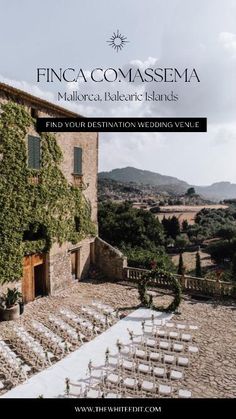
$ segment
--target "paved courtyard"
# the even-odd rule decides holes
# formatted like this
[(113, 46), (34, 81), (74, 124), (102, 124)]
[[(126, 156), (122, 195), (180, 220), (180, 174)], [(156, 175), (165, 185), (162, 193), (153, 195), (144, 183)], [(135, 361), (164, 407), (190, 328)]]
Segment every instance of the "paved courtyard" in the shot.
[[(231, 301), (220, 303), (212, 300), (206, 301), (198, 301), (185, 296), (179, 310), (180, 314), (172, 316), (174, 321), (183, 322), (190, 322), (199, 326), (195, 334), (195, 338), (199, 349), (199, 353), (185, 377), (183, 383), (186, 388), (192, 389), (193, 397), (204, 397), (231, 398), (236, 397), (236, 332), (235, 328), (236, 312), (236, 304)], [(110, 283), (90, 283), (86, 282), (76, 284), (66, 291), (55, 297), (45, 297), (27, 305), (23, 316), (16, 324), (26, 326), (33, 320), (47, 321), (48, 314), (55, 315), (60, 307), (77, 309), (82, 306), (91, 305), (92, 301), (98, 300), (118, 311), (121, 318), (137, 309), (139, 305), (139, 301), (137, 289), (131, 285)], [(0, 337), (6, 338), (8, 330), (12, 328), (12, 323), (6, 322), (0, 324)], [(170, 297), (160, 293), (158, 297), (158, 303), (167, 301)], [(61, 359), (64, 355), (52, 361), (53, 363)], [(76, 343), (71, 352), (77, 349)], [(114, 326), (118, 319), (113, 319)], [(36, 374), (34, 370), (29, 374)], [(95, 338), (91, 334), (91, 339)], [(104, 330), (108, 328), (104, 326)]]

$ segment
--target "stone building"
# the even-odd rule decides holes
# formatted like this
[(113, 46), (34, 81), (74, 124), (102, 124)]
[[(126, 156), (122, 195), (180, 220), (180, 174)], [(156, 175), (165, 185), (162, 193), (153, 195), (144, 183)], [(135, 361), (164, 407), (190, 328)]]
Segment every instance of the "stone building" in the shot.
[[(23, 268), (22, 291), (26, 302), (30, 301), (42, 294), (54, 293), (68, 284), (74, 279), (79, 279), (86, 275), (90, 265), (94, 252), (94, 238), (88, 237), (75, 244), (67, 242), (61, 245), (54, 243), (47, 254), (33, 254), (25, 256), (23, 262), (24, 270)], [(84, 194), (91, 204), (91, 219), (97, 225), (97, 182), (98, 160), (98, 133), (56, 133), (56, 140), (63, 154), (63, 160), (61, 164), (61, 170), (69, 183), (80, 186), (81, 182), (86, 185)], [(7, 85), (0, 83), (0, 104), (11, 102), (23, 105), (33, 117), (79, 117), (75, 113)], [(28, 154), (41, 135), (35, 131), (34, 126), (31, 126), (25, 140), (28, 148)]]
[[(69, 286), (76, 280), (83, 279), (87, 274), (91, 264), (96, 264), (106, 277), (113, 279), (121, 279), (124, 265), (126, 267), (126, 258), (118, 251), (95, 235), (89, 235), (76, 243), (66, 241), (59, 244), (56, 240), (47, 252), (37, 252), (24, 254), (22, 262), (23, 266), (23, 276), (19, 281), (0, 284), (0, 292), (5, 290), (9, 286), (16, 286), (21, 289), (25, 303), (33, 300), (43, 295), (52, 295)], [(63, 156), (60, 169), (69, 184), (79, 188), (85, 184), (83, 193), (90, 205), (91, 211), (91, 220), (97, 228), (97, 184), (98, 162), (98, 133), (75, 133), (55, 133), (55, 137)], [(8, 85), (0, 83), (0, 107), (7, 103), (21, 104), (33, 118), (40, 117), (80, 117), (76, 113)], [(26, 145), (27, 159), (27, 164), (35, 169), (40, 169), (40, 133), (35, 132), (35, 125), (31, 124), (24, 140)], [(37, 182), (37, 176), (33, 181)]]

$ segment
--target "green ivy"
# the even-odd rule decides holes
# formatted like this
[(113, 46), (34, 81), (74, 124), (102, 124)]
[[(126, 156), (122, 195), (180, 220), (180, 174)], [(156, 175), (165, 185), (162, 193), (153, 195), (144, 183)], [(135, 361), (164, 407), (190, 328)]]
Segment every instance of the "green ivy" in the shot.
[[(88, 236), (96, 236), (96, 226), (91, 220), (91, 211), (90, 204), (86, 199), (82, 190), (69, 184), (60, 169), (60, 165), (63, 155), (54, 135), (47, 133), (41, 134), (41, 168), (37, 172), (27, 167), (27, 154), (25, 138), (29, 129), (35, 122), (23, 106), (10, 102), (1, 106), (0, 129), (0, 154), (1, 158), (0, 165), (0, 284), (22, 278), (22, 260), (24, 255), (32, 253), (48, 251), (54, 242), (61, 244), (66, 241), (76, 243)], [(24, 240), (24, 233), (33, 229), (41, 228), (41, 237), (37, 240)], [(39, 182), (34, 185), (29, 180), (35, 176), (39, 176)]]

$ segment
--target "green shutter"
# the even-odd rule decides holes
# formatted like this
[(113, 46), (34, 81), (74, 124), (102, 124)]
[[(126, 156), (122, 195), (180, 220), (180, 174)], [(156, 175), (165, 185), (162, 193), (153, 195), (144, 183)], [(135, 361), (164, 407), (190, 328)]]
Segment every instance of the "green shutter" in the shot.
[(77, 174), (82, 175), (82, 148), (78, 147), (75, 147), (74, 150), (74, 173)]
[(38, 137), (30, 136), (29, 134), (28, 139), (28, 166), (29, 168), (39, 170), (40, 168), (40, 138)]

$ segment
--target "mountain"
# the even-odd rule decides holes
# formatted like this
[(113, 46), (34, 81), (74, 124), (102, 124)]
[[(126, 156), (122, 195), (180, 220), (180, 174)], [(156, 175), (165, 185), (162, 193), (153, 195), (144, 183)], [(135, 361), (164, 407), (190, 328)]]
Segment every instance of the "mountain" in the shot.
[(109, 172), (99, 172), (99, 178), (108, 178), (116, 181), (125, 182), (133, 182), (138, 184), (147, 185), (157, 186), (166, 185), (177, 185), (182, 186), (185, 190), (189, 185), (185, 182), (174, 177), (162, 175), (161, 174), (145, 170), (138, 169), (131, 167), (125, 167), (127, 168), (114, 169)]
[(114, 169), (108, 172), (99, 172), (99, 179), (108, 179), (113, 180), (118, 182), (129, 183), (133, 183), (137, 185), (146, 185), (157, 186), (160, 191), (164, 191), (168, 192), (171, 190), (178, 194), (182, 194), (186, 192), (189, 187), (193, 186), (198, 194), (199, 194), (206, 198), (218, 201), (225, 199), (232, 199), (236, 198), (236, 185), (229, 182), (216, 182), (211, 185), (207, 186), (200, 186), (190, 185), (186, 182), (175, 177), (168, 176), (146, 170), (143, 170), (131, 167), (126, 167), (124, 168)]
[(196, 186), (195, 189), (197, 193), (201, 195), (210, 199), (218, 200), (229, 199), (235, 199), (236, 197), (236, 184), (233, 184), (229, 182), (216, 182), (209, 186)]

